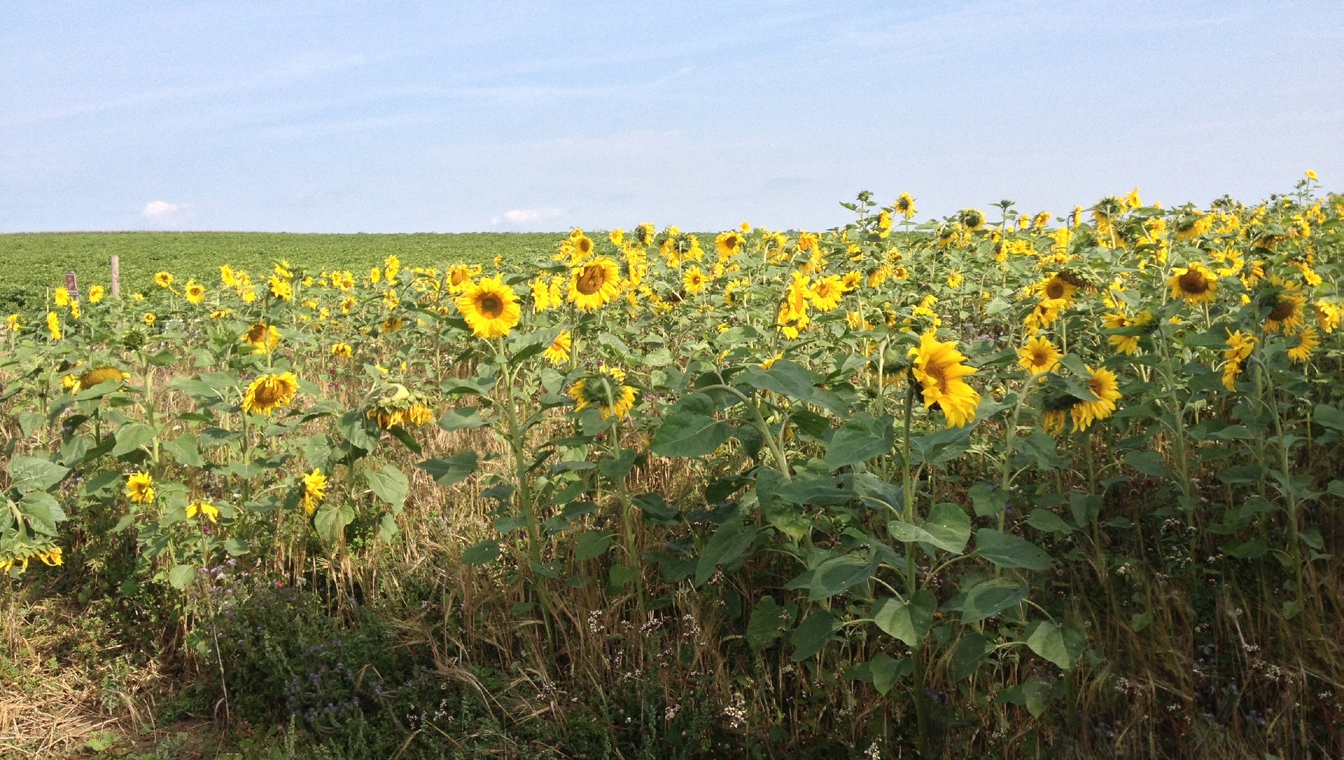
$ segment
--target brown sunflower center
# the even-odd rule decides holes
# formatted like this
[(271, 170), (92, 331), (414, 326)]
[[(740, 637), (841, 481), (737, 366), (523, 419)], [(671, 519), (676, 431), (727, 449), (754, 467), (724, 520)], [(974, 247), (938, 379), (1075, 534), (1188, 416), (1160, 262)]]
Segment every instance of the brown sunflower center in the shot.
[(584, 268), (577, 281), (576, 286), (578, 291), (584, 295), (591, 295), (598, 292), (604, 283), (605, 279), (605, 273), (601, 266), (597, 264), (590, 264)]
[(498, 296), (492, 293), (487, 293), (481, 297), (478, 303), (478, 310), (485, 316), (490, 319), (495, 319), (500, 317), (504, 310), (503, 302)]
[(1280, 299), (1268, 315), (1268, 319), (1274, 321), (1282, 321), (1293, 316), (1296, 310), (1296, 303), (1290, 299)]
[(1207, 292), (1209, 288), (1208, 280), (1199, 272), (1195, 270), (1191, 270), (1180, 276), (1178, 280), (1178, 284), (1182, 292), (1192, 295), (1201, 295)]
[(1047, 285), (1045, 291), (1047, 296), (1052, 299), (1058, 299), (1063, 297), (1066, 292), (1065, 283), (1058, 280), (1052, 280)]

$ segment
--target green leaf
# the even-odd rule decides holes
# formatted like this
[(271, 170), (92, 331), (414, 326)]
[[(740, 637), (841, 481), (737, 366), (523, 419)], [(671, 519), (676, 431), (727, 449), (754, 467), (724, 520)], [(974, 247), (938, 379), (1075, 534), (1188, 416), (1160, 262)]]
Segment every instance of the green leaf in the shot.
[(582, 534), (576, 542), (574, 553), (575, 562), (581, 562), (598, 557), (607, 552), (612, 543), (612, 535), (606, 532), (590, 530)]
[(908, 672), (913, 672), (913, 662), (908, 659), (897, 659), (879, 651), (868, 663), (874, 687), (883, 697), (888, 694), (899, 677)]
[(842, 555), (826, 559), (814, 569), (809, 592), (809, 600), (814, 602), (824, 600), (865, 582), (872, 576), (876, 568), (874, 564), (865, 559), (852, 555)]
[(324, 543), (332, 547), (336, 546), (343, 534), (345, 527), (354, 521), (355, 517), (354, 509), (349, 505), (338, 506), (329, 504), (319, 507), (314, 518), (314, 526), (319, 536)]
[(980, 582), (967, 591), (962, 611), (962, 623), (969, 624), (979, 622), (1021, 602), (1027, 597), (1028, 590), (1026, 586), (1004, 578), (995, 578)]
[(34, 531), (55, 537), (59, 535), (56, 523), (64, 522), (67, 518), (57, 499), (45, 491), (35, 490), (27, 493), (18, 503), (18, 508)]
[(1312, 416), (1312, 421), (1320, 425), (1337, 431), (1344, 432), (1344, 412), (1334, 407), (1323, 404), (1317, 404), (1314, 408)]
[(967, 678), (975, 672), (994, 648), (992, 644), (981, 634), (974, 632), (969, 632), (960, 639), (954, 647), (951, 654), (951, 669), (954, 682), (958, 682)]
[(1009, 499), (1008, 491), (996, 489), (993, 485), (981, 482), (975, 484), (969, 489), (968, 494), (972, 500), (974, 512), (977, 517), (989, 517), (996, 516), (1005, 510)]
[(480, 416), (480, 409), (476, 407), (462, 407), (448, 410), (440, 417), (437, 424), (440, 428), (449, 432), (460, 430), (479, 428), (487, 424)]
[(1070, 532), (1074, 529), (1059, 516), (1045, 509), (1038, 508), (1033, 510), (1026, 521), (1029, 526), (1041, 531), (1065, 534)]
[(371, 453), (376, 447), (381, 434), (373, 420), (368, 419), (364, 413), (358, 410), (352, 410), (344, 414), (337, 420), (336, 427), (338, 432), (353, 446), (367, 453)]
[(639, 578), (639, 569), (627, 565), (615, 564), (610, 568), (609, 575), (609, 589), (613, 591), (618, 591), (628, 585), (632, 585), (636, 584)]
[(196, 565), (176, 565), (169, 573), (169, 581), (172, 587), (180, 591), (186, 590), (195, 579), (197, 572)]
[(889, 453), (894, 448), (895, 440), (894, 419), (890, 416), (875, 418), (865, 413), (861, 413), (846, 421), (835, 433), (826, 449), (826, 465), (832, 471)]
[(712, 577), (717, 567), (723, 565), (729, 565), (743, 557), (750, 548), (756, 537), (757, 529), (755, 525), (745, 525), (739, 517), (724, 522), (706, 544), (697, 563), (695, 581), (697, 587), (702, 585)]
[(41, 458), (26, 456), (16, 456), (10, 462), (8, 468), (12, 488), (21, 494), (36, 490), (44, 491), (60, 482), (72, 470)]
[(198, 440), (195, 435), (189, 433), (180, 436), (174, 440), (163, 443), (163, 448), (170, 453), (179, 464), (200, 468), (204, 466), (204, 461), (201, 455)]
[(598, 461), (598, 471), (604, 476), (613, 480), (621, 480), (627, 477), (633, 468), (637, 457), (637, 452), (632, 449), (620, 449), (619, 458), (604, 458)]
[(72, 437), (61, 446), (58, 459), (63, 464), (73, 467), (79, 464), (93, 447), (93, 440), (89, 435), (80, 434)]
[(1098, 516), (1102, 503), (1101, 498), (1095, 495), (1076, 492), (1070, 492), (1069, 497), (1069, 503), (1074, 522), (1079, 527), (1084, 527), (1090, 524)]
[(1032, 675), (1022, 685), (1022, 693), (1024, 700), (1024, 705), (1034, 718), (1040, 718), (1044, 713), (1050, 701), (1053, 689), (1051, 684), (1039, 676)]
[(809, 658), (822, 650), (828, 642), (833, 632), (841, 628), (841, 623), (825, 610), (818, 609), (806, 618), (790, 636), (790, 641), (795, 648), (790, 660), (796, 662)]
[(1161, 457), (1158, 452), (1150, 450), (1141, 451), (1131, 450), (1124, 457), (1125, 463), (1132, 468), (1141, 473), (1154, 477), (1169, 478), (1170, 474), (1169, 470), (1163, 465)]
[(477, 452), (470, 451), (444, 459), (431, 459), (418, 463), (417, 467), (429, 473), (437, 483), (443, 486), (451, 486), (461, 481), (475, 472), (478, 466)]
[(394, 514), (399, 514), (403, 507), (409, 490), (409, 483), (407, 477), (395, 465), (387, 464), (378, 472), (365, 469), (365, 476), (372, 490), (379, 499), (391, 505)]
[(500, 555), (500, 545), (497, 540), (489, 539), (477, 543), (467, 548), (462, 555), (462, 561), (466, 564), (481, 564), (494, 561)]
[(386, 542), (394, 541), (400, 530), (395, 518), (392, 514), (385, 512), (380, 517), (378, 532), (379, 539)]
[(1051, 559), (1047, 553), (1029, 541), (1014, 535), (1002, 533), (993, 529), (979, 529), (976, 534), (976, 554), (1003, 568), (1019, 568), (1033, 570), (1047, 570), (1051, 565)]
[(1071, 672), (1079, 661), (1085, 647), (1085, 639), (1081, 632), (1069, 626), (1060, 626), (1048, 621), (1034, 621), (1026, 628), (1026, 643), (1031, 650), (1045, 659), (1055, 664), (1066, 672)]
[(912, 525), (900, 520), (893, 520), (888, 523), (889, 532), (894, 539), (907, 543), (914, 542), (927, 543), (954, 554), (962, 554), (971, 534), (970, 519), (959, 505), (947, 502), (936, 504), (931, 511), (929, 518), (922, 527)]
[(927, 589), (919, 589), (909, 601), (899, 598), (883, 598), (873, 606), (873, 618), (879, 628), (912, 648), (918, 648), (930, 629), (937, 606), (937, 602), (933, 593)]
[(120, 457), (152, 442), (156, 434), (155, 429), (147, 424), (139, 423), (129, 423), (120, 427), (115, 434), (116, 444), (112, 451), (113, 457)]
[(226, 551), (230, 556), (235, 557), (245, 555), (250, 551), (250, 547), (245, 539), (235, 537), (229, 539), (223, 544)]
[(752, 368), (740, 375), (748, 384), (758, 389), (776, 392), (793, 399), (807, 402), (824, 408), (841, 417), (848, 415), (848, 407), (839, 396), (832, 392), (815, 386), (816, 379), (810, 371), (798, 364), (786, 359), (775, 362), (768, 370)]
[(767, 595), (758, 602), (749, 619), (746, 635), (746, 639), (752, 651), (760, 651), (772, 645), (787, 629), (792, 618), (786, 608), (779, 606), (774, 598)]
[(1220, 482), (1230, 485), (1258, 483), (1263, 478), (1265, 470), (1262, 466), (1254, 464), (1242, 464), (1228, 467), (1219, 472), (1217, 477)]
[(714, 401), (705, 394), (693, 394), (682, 399), (673, 409), (653, 437), (649, 450), (656, 455), (670, 457), (700, 457), (710, 454), (732, 435), (733, 428), (725, 422), (716, 420), (712, 415)]

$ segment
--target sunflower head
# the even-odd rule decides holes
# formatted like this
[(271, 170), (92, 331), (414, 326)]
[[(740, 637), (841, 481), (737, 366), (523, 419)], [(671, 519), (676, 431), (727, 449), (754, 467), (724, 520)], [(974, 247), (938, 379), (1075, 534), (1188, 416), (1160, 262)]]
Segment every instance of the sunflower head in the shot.
[(110, 366), (100, 366), (92, 369), (84, 373), (79, 377), (78, 382), (81, 389), (86, 390), (102, 383), (114, 380), (121, 381), (128, 379), (130, 375), (118, 368)]
[(615, 261), (607, 257), (599, 257), (574, 269), (571, 274), (567, 300), (583, 310), (595, 310), (613, 301), (619, 293), (619, 268)]
[(502, 274), (467, 284), (454, 302), (476, 336), (487, 339), (504, 338), (521, 319), (521, 311), (514, 291), (503, 283)]
[(1194, 262), (1187, 268), (1178, 267), (1172, 270), (1172, 276), (1168, 281), (1173, 299), (1179, 298), (1192, 305), (1209, 304), (1215, 300), (1218, 287), (1217, 276), (1202, 263)]
[(292, 372), (262, 375), (253, 380), (246, 392), (241, 406), (245, 412), (269, 415), (275, 410), (291, 403), (298, 392), (298, 379)]
[(154, 478), (147, 472), (137, 472), (128, 478), (125, 490), (126, 495), (133, 503), (152, 503), (155, 499)]
[(1032, 338), (1023, 347), (1018, 350), (1019, 360), (1019, 365), (1029, 373), (1033, 375), (1051, 371), (1056, 368), (1063, 357), (1063, 353), (1047, 338), (1038, 336)]
[(637, 394), (634, 388), (624, 383), (625, 373), (618, 368), (604, 366), (599, 372), (591, 374), (575, 383), (569, 391), (569, 395), (575, 402), (575, 411), (580, 412), (590, 407), (596, 407), (604, 420), (614, 416), (621, 417), (627, 415), (633, 408), (637, 399)]

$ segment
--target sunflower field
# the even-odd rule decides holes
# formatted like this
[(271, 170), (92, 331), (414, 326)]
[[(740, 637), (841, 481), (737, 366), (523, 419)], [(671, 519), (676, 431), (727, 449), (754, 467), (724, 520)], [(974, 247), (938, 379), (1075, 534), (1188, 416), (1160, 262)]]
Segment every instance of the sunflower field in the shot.
[[(884, 207), (860, 193), (849, 225), (819, 233), (751, 227), (703, 236), (648, 224), (594, 235), (575, 229), (547, 259), (405, 267), (392, 255), (369, 270), (303, 269), (282, 259), (251, 273), (222, 260), (208, 279), (160, 270), (145, 290), (114, 299), (102, 284), (74, 295), (54, 282), (42, 308), (8, 316), (0, 352), (0, 419), (5, 439), (0, 551), (8, 612), (62, 598), (78, 614), (118, 621), (110, 635), (155, 663), (180, 714), (208, 717), (224, 730), (271, 725), (289, 752), (320, 757), (1296, 757), (1344, 755), (1344, 636), (1340, 549), (1344, 495), (1343, 197), (1323, 192), (1311, 172), (1291, 192), (1251, 206), (1226, 197), (1206, 207), (1145, 205), (1136, 190), (1063, 215), (1018, 213), (1010, 202), (921, 223), (909, 194)], [(16, 737), (30, 724), (0, 709)]]

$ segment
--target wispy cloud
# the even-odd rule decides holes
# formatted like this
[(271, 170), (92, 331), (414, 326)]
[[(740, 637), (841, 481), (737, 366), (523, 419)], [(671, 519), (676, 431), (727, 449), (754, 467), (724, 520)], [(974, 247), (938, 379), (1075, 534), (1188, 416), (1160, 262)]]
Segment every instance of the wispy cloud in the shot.
[(492, 226), (499, 226), (502, 222), (514, 226), (526, 226), (559, 218), (563, 213), (562, 209), (550, 208), (532, 208), (530, 209), (516, 209), (507, 211), (501, 216), (494, 216), (491, 221)]
[(189, 204), (175, 204), (160, 200), (156, 200), (147, 203), (141, 212), (141, 217), (157, 227), (168, 228), (177, 228), (188, 222), (196, 214), (196, 206)]

